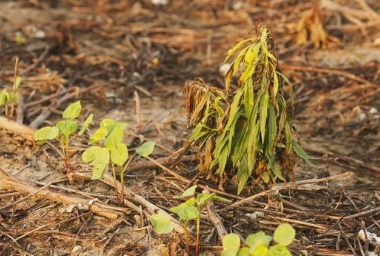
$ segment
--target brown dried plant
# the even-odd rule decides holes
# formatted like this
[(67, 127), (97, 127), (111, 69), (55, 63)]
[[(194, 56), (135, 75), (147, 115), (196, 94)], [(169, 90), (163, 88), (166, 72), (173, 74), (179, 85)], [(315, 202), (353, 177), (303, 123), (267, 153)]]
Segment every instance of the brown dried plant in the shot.
[(340, 40), (330, 35), (329, 35), (325, 29), (323, 22), (324, 22), (324, 18), (322, 14), (318, 4), (315, 4), (313, 8), (304, 12), (295, 27), (296, 32), (296, 36), (295, 40), (297, 45), (303, 45), (309, 42), (311, 42), (315, 48), (321, 48), (325, 49), (331, 46), (340, 45)]

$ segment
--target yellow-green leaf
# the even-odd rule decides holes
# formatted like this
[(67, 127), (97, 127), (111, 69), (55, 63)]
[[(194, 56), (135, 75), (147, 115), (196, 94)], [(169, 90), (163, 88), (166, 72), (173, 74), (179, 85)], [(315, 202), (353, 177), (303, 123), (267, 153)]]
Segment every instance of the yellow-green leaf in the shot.
[(66, 108), (62, 114), (62, 117), (65, 119), (73, 119), (77, 118), (80, 114), (82, 109), (81, 102), (79, 101), (77, 101), (71, 104)]
[(48, 140), (55, 139), (59, 133), (59, 129), (56, 127), (44, 127), (42, 128), (41, 128), (34, 133), (34, 138), (35, 140), (44, 141)]
[(168, 215), (164, 214), (160, 213), (162, 214), (153, 214), (149, 219), (152, 224), (155, 231), (159, 234), (167, 234), (171, 233), (174, 227), (174, 225)]
[(276, 229), (273, 237), (275, 242), (281, 245), (287, 246), (292, 243), (295, 238), (295, 233), (296, 235), (295, 229), (288, 223), (281, 223)]
[(123, 143), (119, 143), (116, 147), (110, 150), (110, 154), (112, 163), (118, 166), (122, 166), (126, 161), (128, 158), (128, 151), (127, 146)]
[(268, 91), (266, 91), (260, 100), (260, 128), (261, 140), (264, 145), (265, 145), (265, 141), (266, 129), (267, 121), (268, 109), (269, 95)]
[(136, 149), (136, 153), (140, 155), (141, 156), (146, 157), (153, 153), (154, 149), (156, 143), (153, 141), (148, 141), (144, 143), (141, 146)]
[(237, 44), (231, 49), (228, 52), (224, 62), (225, 62), (238, 50), (245, 44), (248, 42), (252, 41), (252, 38), (249, 38), (241, 41)]

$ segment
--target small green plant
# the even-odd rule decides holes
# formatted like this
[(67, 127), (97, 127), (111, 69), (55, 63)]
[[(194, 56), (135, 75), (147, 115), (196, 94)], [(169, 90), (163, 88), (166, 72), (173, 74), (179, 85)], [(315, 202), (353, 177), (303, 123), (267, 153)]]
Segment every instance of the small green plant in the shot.
[[(124, 194), (123, 186), (122, 188), (121, 197), (118, 195), (116, 183), (117, 179), (116, 174), (116, 167), (120, 167), (120, 174), (121, 184), (124, 184), (124, 173), (129, 162), (133, 157), (129, 157), (129, 154), (127, 146), (123, 141), (124, 137), (124, 131), (127, 126), (127, 124), (123, 122), (119, 122), (112, 119), (103, 119), (100, 123), (99, 127), (90, 138), (89, 144), (93, 144), (83, 152), (82, 157), (83, 162), (88, 163), (92, 168), (92, 179), (102, 179), (108, 166), (111, 170), (114, 178), (115, 184), (116, 199), (121, 202)], [(155, 143), (151, 141), (146, 142), (136, 149), (136, 153), (144, 157), (149, 155), (153, 152)], [(128, 157), (129, 161), (127, 163)]]
[(59, 121), (55, 126), (49, 126), (41, 128), (34, 133), (34, 139), (38, 141), (41, 144), (45, 143), (50, 140), (58, 140), (61, 146), (62, 154), (67, 174), (71, 173), (70, 158), (70, 141), (76, 136), (74, 135), (80, 136), (84, 133), (90, 124), (93, 118), (93, 114), (90, 114), (82, 125), (80, 130), (81, 131), (77, 132), (79, 127), (77, 118), (80, 114), (82, 110), (81, 101), (76, 101), (68, 106), (63, 112), (62, 115), (63, 120)]
[(17, 95), (15, 95), (9, 92), (5, 89), (3, 89), (0, 93), (0, 106), (4, 106), (4, 115), (9, 118), (10, 117), (9, 108), (9, 104), (15, 102), (17, 102)]
[[(225, 77), (225, 91), (209, 86), (199, 79), (185, 83), (184, 91), (189, 124), (194, 128), (189, 139), (200, 147), (200, 163), (198, 167), (199, 171), (207, 174), (208, 178), (223, 180), (227, 178), (236, 179), (238, 186), (237, 193), (239, 194), (245, 186), (249, 178), (256, 180), (262, 180), (266, 183), (275, 183), (277, 179), (284, 180), (293, 176), (293, 171), (297, 158), (309, 159), (298, 143), (298, 137), (293, 127), (293, 121), (291, 117), (293, 105), (293, 98), (290, 81), (281, 73), (274, 52), (274, 43), (266, 27), (258, 27), (257, 35), (240, 42), (227, 53), (226, 61), (236, 55)], [(291, 104), (287, 105), (283, 88), (287, 84)], [(237, 80), (237, 88), (230, 93), (231, 82)]]
[[(188, 228), (190, 221), (196, 221), (196, 236), (195, 255), (199, 255), (200, 243), (200, 216), (201, 212), (204, 207), (208, 202), (216, 200), (226, 202), (231, 202), (226, 199), (216, 195), (215, 193), (199, 193), (196, 197), (194, 196), (197, 186), (195, 185), (186, 190), (180, 195), (174, 198), (190, 198), (185, 201), (177, 206), (170, 208), (170, 211), (178, 215), (180, 222), (183, 223), (185, 234), (186, 249), (188, 254), (190, 254), (190, 237), (188, 232)], [(157, 233), (162, 234), (170, 233), (173, 228), (172, 224), (170, 220), (166, 215), (162, 214), (155, 214), (151, 216), (150, 220), (154, 228)]]
[[(266, 235), (264, 232), (260, 231), (254, 234), (249, 235), (246, 240), (244, 245), (241, 246), (240, 238), (236, 233), (228, 234), (224, 237), (222, 242), (223, 246), (223, 250), (220, 256), (290, 256), (292, 255), (287, 246), (291, 244), (295, 237), (295, 230), (291, 225), (287, 223), (283, 223), (278, 226), (275, 231), (273, 237)], [(276, 244), (270, 245), (273, 239)]]
[[(14, 79), (12, 88), (12, 92), (8, 92), (5, 88), (0, 93), (0, 106), (4, 106), (4, 115), (8, 118), (12, 118), (14, 113), (15, 106), (16, 102), (17, 104), (18, 98), (16, 93), (22, 81), (22, 77), (17, 76), (18, 62), (18, 58), (16, 58), (15, 66), (14, 71)], [(11, 107), (9, 112), (9, 103)]]
[(92, 179), (99, 179), (103, 178), (107, 166), (111, 166), (114, 177), (116, 177), (115, 166), (123, 166), (128, 158), (128, 150), (126, 145), (123, 141), (124, 134), (124, 130), (128, 124), (122, 122), (118, 122), (112, 119), (103, 119), (100, 124), (99, 128), (95, 132), (90, 138), (89, 143), (93, 145), (86, 149), (83, 153), (82, 158), (83, 162), (88, 163), (92, 166), (93, 170), (92, 175)]
[[(111, 168), (115, 182), (114, 187), (115, 187), (116, 199), (119, 202), (123, 202), (119, 196), (116, 181), (116, 166), (122, 167), (126, 162), (129, 155), (127, 145), (123, 142), (124, 130), (128, 124), (122, 122), (118, 122), (112, 119), (103, 119), (100, 124), (99, 128), (95, 132), (90, 138), (89, 143), (94, 145), (88, 148), (83, 152), (82, 157), (83, 162), (88, 163), (92, 168), (92, 179), (100, 179), (104, 177), (107, 165)], [(121, 175), (121, 182), (123, 183), (123, 175)]]

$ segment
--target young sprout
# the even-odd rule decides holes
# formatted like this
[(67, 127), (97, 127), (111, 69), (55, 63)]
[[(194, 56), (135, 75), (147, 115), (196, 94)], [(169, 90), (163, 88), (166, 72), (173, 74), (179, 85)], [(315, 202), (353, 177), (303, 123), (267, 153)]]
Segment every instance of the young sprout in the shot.
[(184, 225), (186, 245), (187, 251), (190, 255), (190, 244), (188, 230), (188, 225), (191, 220), (196, 220), (196, 238), (195, 255), (199, 255), (200, 245), (200, 214), (202, 210), (207, 204), (209, 202), (218, 200), (224, 202), (230, 202), (229, 200), (222, 197), (218, 196), (214, 193), (199, 193), (195, 198), (194, 194), (197, 187), (198, 186), (194, 185), (183, 192), (180, 196), (176, 196), (175, 198), (184, 198), (191, 197), (183, 203), (182, 203), (177, 206), (170, 208), (170, 211), (178, 215), (179, 219)]
[[(83, 162), (88, 163), (92, 168), (92, 179), (102, 179), (108, 166), (111, 169), (113, 174), (116, 199), (120, 204), (123, 204), (124, 190), (124, 185), (122, 188), (120, 199), (117, 187), (116, 167), (120, 168), (120, 174), (121, 184), (124, 184), (124, 173), (130, 160), (128, 150), (127, 145), (123, 142), (124, 138), (124, 131), (127, 126), (127, 124), (123, 122), (119, 122), (112, 119), (103, 119), (100, 124), (99, 128), (95, 132), (89, 139), (89, 144), (93, 144), (83, 152), (82, 157)], [(154, 142), (146, 142), (135, 151), (142, 156), (147, 156), (152, 153), (154, 146)]]
[(34, 137), (40, 144), (43, 144), (50, 140), (56, 140), (60, 141), (61, 151), (67, 173), (68, 175), (72, 172), (70, 164), (70, 142), (76, 135), (81, 136), (86, 130), (90, 124), (93, 118), (93, 114), (90, 114), (82, 125), (80, 130), (77, 134), (78, 128), (78, 121), (77, 119), (80, 114), (82, 110), (81, 101), (76, 101), (68, 106), (62, 113), (62, 120), (58, 122), (55, 126), (48, 126), (41, 128), (35, 132)]
[[(262, 231), (249, 235), (246, 239), (245, 245), (241, 247), (240, 239), (239, 235), (234, 233), (228, 234), (224, 237), (222, 242), (223, 246), (222, 256), (254, 256), (258, 255), (269, 256), (290, 256), (292, 255), (287, 246), (293, 242), (295, 238), (295, 230), (290, 224), (286, 223), (281, 223), (276, 229), (274, 233), (273, 238), (267, 235)], [(271, 246), (269, 245), (274, 240), (275, 244)]]

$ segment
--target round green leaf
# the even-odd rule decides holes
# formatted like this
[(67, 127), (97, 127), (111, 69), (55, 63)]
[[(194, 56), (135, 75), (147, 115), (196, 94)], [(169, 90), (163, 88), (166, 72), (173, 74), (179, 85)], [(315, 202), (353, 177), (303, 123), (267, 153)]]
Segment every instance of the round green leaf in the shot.
[(102, 126), (100, 128), (96, 130), (94, 134), (90, 137), (90, 144), (94, 144), (99, 142), (106, 138), (107, 134), (108, 136), (108, 131), (106, 127)]
[(240, 246), (240, 238), (237, 234), (231, 233), (233, 234), (228, 234), (224, 236), (222, 242), (223, 248), (222, 255), (229, 256), (236, 255), (239, 250)]
[(185, 202), (177, 206), (170, 208), (170, 211), (177, 214), (181, 220), (191, 220), (196, 219), (199, 215), (199, 211), (197, 207), (195, 207), (196, 202), (195, 198), (190, 198)]
[(48, 140), (55, 139), (59, 133), (59, 129), (56, 127), (44, 127), (38, 130), (34, 133), (34, 139), (37, 140)]
[(295, 230), (290, 224), (286, 223), (281, 223), (276, 229), (274, 233), (274, 241), (280, 245), (282, 245), (286, 246), (292, 243), (295, 238), (295, 234), (296, 234)]
[(0, 106), (5, 105), (7, 105), (10, 99), (10, 97), (11, 97), (9, 92), (5, 89), (3, 89), (0, 93)]
[(254, 248), (250, 248), (250, 255), (259, 256), (267, 256), (268, 252), (268, 247), (262, 244), (258, 245)]
[(116, 126), (114, 128), (109, 134), (104, 144), (107, 149), (110, 150), (115, 149), (122, 141), (124, 133), (122, 129), (120, 127)]
[(251, 256), (249, 249), (250, 248), (245, 247), (241, 247), (243, 248), (240, 248), (236, 255), (237, 256)]
[(185, 220), (192, 220), (196, 219), (199, 215), (200, 213), (197, 207), (193, 206), (188, 207), (184, 208), (184, 210), (178, 214), (180, 218), (180, 219)]
[(150, 218), (150, 222), (151, 222), (155, 231), (159, 234), (167, 234), (171, 233), (174, 227), (174, 225), (170, 218), (165, 214), (153, 214)]
[(107, 164), (108, 166), (109, 160), (109, 151), (105, 148), (104, 148), (97, 146), (92, 146), (84, 151), (82, 155), (82, 161), (89, 164), (93, 168), (92, 173), (92, 179), (99, 179), (103, 178), (105, 171)]
[(277, 255), (286, 256), (292, 256), (292, 254), (286, 246), (277, 244), (278, 245), (271, 246), (269, 249), (267, 256), (279, 256)]
[(67, 140), (69, 139), (70, 135), (71, 135), (76, 132), (77, 128), (78, 130), (78, 125), (76, 121), (68, 119), (69, 120), (64, 120), (60, 121), (56, 124), (56, 128), (57, 126), (60, 132), (65, 138)]
[(154, 150), (155, 142), (151, 141), (148, 141), (146, 142), (136, 149), (136, 153), (140, 155), (141, 156), (146, 157), (150, 155), (153, 151)]
[(74, 119), (78, 117), (80, 115), (82, 108), (80, 101), (77, 101), (71, 104), (66, 108), (62, 114), (62, 117), (65, 119)]
[(101, 127), (105, 127), (109, 130), (107, 131), (110, 132), (116, 127), (118, 127), (123, 130), (126, 128), (127, 124), (128, 123), (123, 122), (119, 122), (112, 119), (103, 119), (100, 124)]
[(88, 163), (90, 163), (90, 165), (101, 164), (108, 164), (109, 162), (109, 151), (105, 148), (97, 146), (92, 146), (84, 151), (82, 155), (82, 158), (83, 162)]
[(111, 155), (111, 159), (112, 163), (118, 166), (122, 166), (128, 158), (128, 151), (127, 146), (123, 143), (119, 143), (115, 148), (110, 151)]
[(249, 235), (246, 240), (246, 244), (250, 247), (254, 249), (259, 245), (264, 245), (262, 246), (268, 247), (271, 241), (272, 241), (272, 237), (267, 235), (262, 231), (259, 231), (259, 232)]

